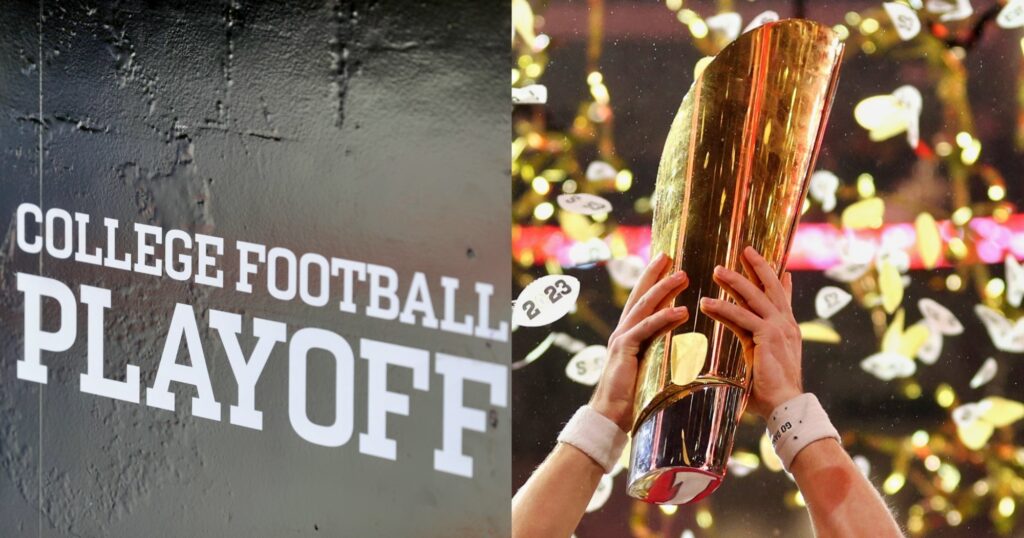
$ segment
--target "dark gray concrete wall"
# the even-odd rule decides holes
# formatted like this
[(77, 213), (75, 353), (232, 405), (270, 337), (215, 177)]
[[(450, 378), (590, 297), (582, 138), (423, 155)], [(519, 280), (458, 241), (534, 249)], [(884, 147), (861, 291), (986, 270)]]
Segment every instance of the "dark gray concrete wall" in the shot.
[[(491, 315), (507, 321), (510, 296), (508, 223), (508, 2), (183, 1), (10, 1), (0, 16), (0, 513), (0, 536), (494, 536), (508, 533), (510, 410), (489, 405), (485, 385), (467, 384), (466, 404), (492, 411), (487, 433), (465, 432), (466, 452), (476, 459), (473, 480), (433, 470), (433, 449), (441, 447), (441, 378), (432, 372), (429, 392), (410, 391), (410, 371), (394, 368), (390, 387), (411, 393), (412, 417), (390, 416), (388, 432), (399, 444), (395, 463), (359, 453), (357, 436), (366, 429), (366, 367), (357, 355), (361, 337), (508, 364), (509, 344), (340, 313), (334, 302), (323, 308), (275, 300), (259, 289), (252, 295), (25, 254), (14, 246), (15, 209), (22, 201), (131, 222), (138, 222), (278, 246), (394, 266), (406, 284), (414, 271), (456, 277), (469, 289), (477, 281), (496, 284)], [(151, 386), (175, 302), (195, 305), (215, 391), (223, 406), (221, 422), (190, 416), (192, 388), (179, 386), (175, 413), (80, 392), (78, 375), (85, 371), (85, 307), (79, 308), (79, 339), (68, 352), (43, 354), (50, 381), (44, 386), (16, 378), (15, 365), (23, 350), (23, 300), (14, 283), (17, 272), (41, 274), (73, 287), (84, 284), (112, 289), (114, 305), (106, 319), (106, 356), (112, 373), (138, 364), (144, 386)], [(204, 321), (210, 308), (244, 313), (243, 335), (255, 316), (286, 322), (290, 328), (321, 327), (342, 334), (356, 350), (355, 433), (349, 443), (336, 449), (313, 445), (295, 434), (287, 417), (287, 346), (277, 345), (257, 387), (256, 406), (264, 412), (264, 431), (245, 429), (226, 422), (237, 389), (221, 345)], [(327, 361), (314, 361), (310, 375), (310, 415), (329, 421), (333, 412), (333, 371)], [(460, 295), (459, 312), (476, 311), (476, 295)], [(433, 284), (434, 304), (441, 305), (442, 289)], [(48, 304), (43, 316), (51, 323), (56, 311)], [(231, 282), (236, 270), (228, 262), (226, 280)], [(246, 354), (256, 340), (243, 336)]]

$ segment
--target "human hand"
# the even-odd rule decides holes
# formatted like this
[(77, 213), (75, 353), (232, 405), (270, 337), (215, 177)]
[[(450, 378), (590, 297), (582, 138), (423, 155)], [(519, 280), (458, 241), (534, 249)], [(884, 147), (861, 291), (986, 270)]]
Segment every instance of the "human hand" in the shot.
[(748, 401), (748, 410), (765, 419), (779, 404), (803, 393), (801, 377), (801, 357), (802, 343), (800, 331), (791, 309), (792, 293), (792, 276), (787, 271), (780, 280), (764, 258), (749, 245), (742, 253), (741, 260), (747, 276), (720, 266), (715, 268), (714, 279), (737, 303), (705, 297), (701, 301), (700, 308), (705, 314), (727, 326), (741, 340), (745, 353), (753, 359), (753, 378), (751, 395)]
[(689, 318), (687, 307), (668, 308), (672, 300), (687, 287), (689, 282), (685, 272), (679, 271), (659, 281), (660, 277), (669, 269), (669, 257), (660, 252), (649, 264), (629, 295), (617, 326), (609, 339), (607, 359), (598, 384), (590, 402), (591, 407), (615, 422), (623, 431), (628, 432), (632, 429), (634, 397), (640, 349), (642, 345), (656, 335), (681, 325)]

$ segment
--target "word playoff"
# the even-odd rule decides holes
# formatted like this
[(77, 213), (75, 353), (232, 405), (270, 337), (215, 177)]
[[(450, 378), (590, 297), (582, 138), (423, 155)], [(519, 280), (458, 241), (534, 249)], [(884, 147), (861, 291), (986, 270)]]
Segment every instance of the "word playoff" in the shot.
[[(17, 363), (17, 378), (41, 384), (48, 382), (48, 368), (43, 362), (43, 352), (59, 353), (69, 351), (79, 338), (79, 306), (85, 309), (86, 368), (78, 383), (82, 392), (138, 404), (142, 402), (151, 407), (174, 412), (177, 404), (170, 383), (194, 386), (191, 415), (215, 421), (222, 421), (222, 404), (214, 393), (195, 309), (189, 304), (175, 303), (152, 386), (142, 388), (139, 365), (128, 364), (123, 371), (109, 378), (105, 350), (105, 315), (112, 307), (111, 290), (82, 284), (76, 290), (55, 279), (19, 272), (15, 284), (24, 297), (24, 353)], [(228, 419), (231, 424), (262, 431), (264, 414), (256, 406), (256, 386), (273, 351), (280, 346), (288, 350), (288, 416), (293, 430), (308, 442), (328, 447), (347, 445), (354, 433), (356, 352), (346, 339), (333, 331), (311, 327), (292, 327), (278, 321), (253, 316), (251, 334), (256, 343), (247, 357), (238, 340), (243, 331), (241, 314), (205, 308), (210, 329), (217, 334), (237, 386), (237, 401), (230, 405)], [(342, 284), (338, 308), (343, 312), (396, 321), (489, 340), (508, 341), (508, 321), (491, 326), (489, 313), (493, 284), (475, 283), (479, 309), (456, 320), (454, 295), (460, 287), (457, 278), (441, 277), (445, 298), (442, 318), (435, 316), (425, 275), (416, 272), (404, 302), (399, 296), (397, 271), (384, 266), (311, 254), (298, 256), (286, 249), (237, 241), (239, 276), (234, 288), (241, 293), (252, 293), (252, 276), (266, 271), (268, 292), (281, 301), (298, 296), (313, 307), (328, 304), (331, 276), (340, 276)], [(360, 337), (357, 354), (366, 363), (366, 431), (359, 434), (358, 447), (360, 453), (396, 461), (397, 441), (387, 435), (388, 415), (410, 416), (410, 394), (388, 389), (389, 371), (396, 367), (411, 370), (411, 391), (430, 392), (432, 373), (440, 377), (442, 400), (441, 447), (434, 450), (434, 470), (472, 479), (474, 459), (464, 452), (464, 431), (487, 432), (487, 411), (465, 405), (464, 393), (467, 382), (487, 385), (489, 405), (504, 408), (508, 405), (508, 366), (436, 351), (432, 369), (429, 350)], [(135, 223), (134, 253), (116, 242), (117, 221), (105, 218), (106, 248), (88, 246), (89, 216), (54, 208), (45, 211), (32, 204), (22, 204), (17, 211), (17, 247), (23, 252), (135, 272), (224, 288), (224, 271), (220, 268), (225, 242), (220, 238)], [(314, 423), (307, 413), (307, 383), (309, 356), (314, 352), (332, 359), (335, 367), (334, 420), (329, 424)], [(368, 285), (368, 305), (356, 305), (352, 291), (357, 280)], [(54, 319), (43, 321), (43, 305), (47, 300), (56, 306)], [(189, 358), (188, 364), (176, 362), (183, 348)]]

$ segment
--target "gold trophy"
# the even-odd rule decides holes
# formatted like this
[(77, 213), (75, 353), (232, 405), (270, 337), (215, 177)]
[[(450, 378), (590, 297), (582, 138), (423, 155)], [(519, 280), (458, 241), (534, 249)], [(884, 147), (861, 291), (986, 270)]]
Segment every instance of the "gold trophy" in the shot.
[(834, 94), (843, 45), (832, 29), (812, 21), (793, 19), (769, 23), (744, 34), (723, 49), (696, 78), (673, 121), (660, 162), (655, 192), (651, 255), (665, 251), (674, 263), (667, 276), (682, 268), (689, 274), (690, 287), (676, 298), (676, 304), (689, 306), (691, 319), (681, 327), (655, 338), (643, 353), (636, 388), (628, 493), (635, 498), (658, 504), (686, 504), (713, 493), (724, 477), (737, 425), (746, 405), (752, 379), (750, 359), (743, 354), (740, 341), (724, 326), (702, 314), (697, 306), (701, 297), (729, 297), (712, 279), (713, 268), (718, 264), (741, 272), (740, 251), (750, 244), (781, 272), (802, 206)]

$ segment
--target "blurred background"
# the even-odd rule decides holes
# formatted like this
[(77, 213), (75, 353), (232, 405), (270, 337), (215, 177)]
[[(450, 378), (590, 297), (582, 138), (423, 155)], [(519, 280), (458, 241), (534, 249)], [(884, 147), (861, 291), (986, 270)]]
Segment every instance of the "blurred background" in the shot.
[[(805, 387), (819, 396), (859, 466), (883, 493), (907, 532), (914, 536), (1023, 536), (1024, 452), (1020, 418), (1024, 415), (1024, 319), (1017, 325), (1024, 286), (1024, 216), (1018, 212), (1024, 193), (1020, 179), (1024, 141), (1024, 2), (918, 0), (889, 4), (861, 1), (565, 1), (513, 0), (512, 72), (513, 102), (512, 163), (514, 297), (536, 278), (559, 273), (580, 279), (579, 299), (565, 316), (544, 327), (517, 327), (513, 337), (513, 492), (553, 448), (558, 431), (593, 391), (608, 338), (636, 276), (648, 259), (652, 193), (665, 137), (700, 58), (714, 55), (750, 24), (775, 17), (805, 17), (833, 27), (846, 42), (846, 51), (835, 102), (790, 260), (796, 289), (794, 308), (805, 337)], [(724, 485), (706, 500), (674, 509), (636, 502), (625, 495), (625, 472), (606, 477), (576, 533), (580, 537), (813, 536), (801, 497), (766, 443), (763, 425), (745, 416)], [(611, 212), (585, 215), (559, 208), (557, 195), (591, 193), (610, 201)]]

